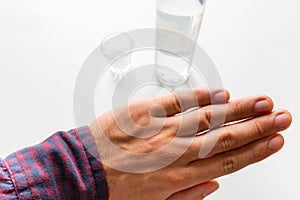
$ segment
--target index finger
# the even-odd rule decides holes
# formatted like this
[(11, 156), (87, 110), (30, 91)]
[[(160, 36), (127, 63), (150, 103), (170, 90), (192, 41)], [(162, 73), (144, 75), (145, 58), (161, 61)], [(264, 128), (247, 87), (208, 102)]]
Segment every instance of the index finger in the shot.
[(197, 88), (196, 88), (194, 89), (181, 91), (173, 93), (168, 94), (154, 99), (154, 103), (155, 105), (151, 107), (151, 112), (150, 112), (152, 116), (161, 117), (165, 117), (170, 116), (181, 113), (191, 108), (204, 106), (214, 104), (219, 104), (228, 103), (230, 96), (228, 90), (222, 89)]

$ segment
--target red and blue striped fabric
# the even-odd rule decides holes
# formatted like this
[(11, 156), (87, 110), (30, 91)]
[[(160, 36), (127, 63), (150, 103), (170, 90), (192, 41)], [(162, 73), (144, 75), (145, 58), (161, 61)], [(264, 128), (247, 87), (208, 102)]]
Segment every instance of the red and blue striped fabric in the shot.
[(21, 199), (48, 199), (63, 200), (74, 199), (90, 200), (95, 199), (104, 200), (108, 199), (108, 190), (104, 170), (99, 158), (95, 156), (97, 149), (93, 138), (88, 127), (83, 127), (71, 130), (67, 132), (58, 132), (53, 135), (40, 144), (20, 150), (10, 155), (4, 159), (0, 159), (0, 200)]

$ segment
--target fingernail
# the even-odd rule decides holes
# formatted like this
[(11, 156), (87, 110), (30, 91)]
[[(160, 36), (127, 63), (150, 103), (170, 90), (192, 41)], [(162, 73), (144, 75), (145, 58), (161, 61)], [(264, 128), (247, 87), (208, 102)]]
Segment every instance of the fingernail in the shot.
[(214, 103), (226, 103), (227, 101), (226, 93), (223, 91), (224, 92), (219, 92), (213, 95), (212, 101), (212, 105)]
[(281, 136), (277, 136), (273, 138), (269, 141), (268, 148), (273, 151), (279, 150), (283, 145), (284, 142)]
[(208, 186), (204, 191), (203, 194), (203, 198), (209, 195), (218, 189), (218, 186), (216, 185), (212, 185)]
[(277, 116), (276, 117), (274, 123), (275, 127), (279, 129), (283, 129), (288, 127), (290, 124), (290, 116), (286, 114), (281, 114)]
[(262, 100), (257, 102), (256, 102), (254, 106), (254, 111), (258, 113), (267, 112), (267, 111), (271, 111), (272, 107), (270, 103), (266, 100)]

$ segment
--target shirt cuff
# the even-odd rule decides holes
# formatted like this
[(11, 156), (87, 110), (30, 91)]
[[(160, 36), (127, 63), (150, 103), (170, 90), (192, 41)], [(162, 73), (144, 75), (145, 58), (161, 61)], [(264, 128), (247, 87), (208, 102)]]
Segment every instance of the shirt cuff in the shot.
[(5, 199), (9, 200), (18, 199), (17, 196), (14, 186), (14, 184), (10, 175), (9, 168), (7, 168), (7, 163), (6, 165), (5, 160), (0, 159), (0, 199)]

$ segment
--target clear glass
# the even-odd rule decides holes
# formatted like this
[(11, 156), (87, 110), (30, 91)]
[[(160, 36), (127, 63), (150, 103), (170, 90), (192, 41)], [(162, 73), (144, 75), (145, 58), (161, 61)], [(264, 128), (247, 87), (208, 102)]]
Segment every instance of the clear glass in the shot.
[(172, 36), (164, 34), (165, 32), (159, 30), (170, 30), (188, 37), (194, 41), (197, 42), (198, 37), (203, 15), (205, 7), (206, 0), (156, 0), (156, 28), (158, 29), (156, 37), (156, 46), (163, 49), (176, 49), (181, 51), (180, 54), (184, 56), (186, 60), (179, 56), (178, 57), (179, 52), (169, 52), (157, 50), (156, 57), (156, 63), (157, 67), (156, 71), (158, 79), (160, 82), (168, 86), (176, 86), (185, 83), (189, 77), (190, 63), (192, 61), (195, 47), (187, 46), (184, 41), (177, 40), (173, 38), (170, 40)]
[(127, 34), (123, 33), (114, 33), (107, 36), (103, 39), (100, 47), (101, 47), (102, 54), (106, 57), (109, 64), (110, 70), (115, 77), (120, 78), (127, 74), (131, 67), (131, 52), (133, 48), (133, 41)]

